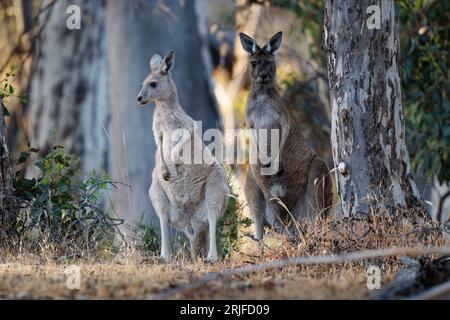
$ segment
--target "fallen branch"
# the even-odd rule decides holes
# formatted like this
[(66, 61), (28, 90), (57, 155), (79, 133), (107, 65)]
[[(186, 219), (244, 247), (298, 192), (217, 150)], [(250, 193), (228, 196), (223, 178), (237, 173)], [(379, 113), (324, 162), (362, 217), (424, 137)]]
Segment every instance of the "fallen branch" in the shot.
[[(411, 260), (406, 263), (406, 267), (398, 272), (392, 282), (372, 298), (385, 300), (400, 299), (430, 299), (434, 296), (445, 295), (445, 289), (450, 296), (450, 256), (445, 256), (433, 259), (429, 257), (421, 257), (416, 260)], [(442, 288), (441, 285), (447, 283), (447, 287)]]
[(441, 298), (448, 299), (450, 296), (450, 281), (443, 283), (432, 288), (427, 291), (414, 296), (409, 298), (408, 300), (424, 300), (443, 299)]
[(246, 266), (233, 269), (226, 269), (221, 272), (213, 272), (206, 275), (197, 281), (168, 290), (156, 295), (154, 298), (160, 300), (169, 298), (177, 294), (193, 290), (205, 285), (209, 282), (227, 277), (245, 275), (261, 271), (299, 265), (335, 264), (340, 264), (354, 261), (375, 259), (401, 255), (418, 256), (434, 254), (445, 255), (450, 255), (450, 246), (442, 247), (424, 247), (412, 248), (404, 247), (380, 249), (352, 252), (336, 255), (313, 256), (307, 257), (298, 257), (287, 259), (271, 261), (255, 265)]

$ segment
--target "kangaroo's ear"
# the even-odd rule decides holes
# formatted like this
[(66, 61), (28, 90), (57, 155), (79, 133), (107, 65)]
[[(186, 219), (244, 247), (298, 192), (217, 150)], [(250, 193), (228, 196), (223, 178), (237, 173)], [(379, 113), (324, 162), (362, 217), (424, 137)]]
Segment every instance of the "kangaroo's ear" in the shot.
[(268, 53), (272, 54), (280, 48), (282, 40), (282, 32), (280, 31), (274, 35), (264, 47), (263, 50), (267, 52)]
[(162, 65), (163, 61), (160, 55), (158, 54), (154, 54), (156, 55), (153, 55), (150, 61), (150, 65), (151, 71), (155, 71), (160, 70), (160, 69)]
[(170, 50), (166, 55), (164, 58), (163, 64), (161, 70), (162, 73), (164, 74), (168, 74), (172, 69), (174, 65), (175, 61), (175, 54), (174, 50)]
[(255, 54), (256, 52), (260, 50), (260, 48), (252, 38), (244, 33), (239, 33), (241, 44), (244, 50), (249, 53), (251, 54)]

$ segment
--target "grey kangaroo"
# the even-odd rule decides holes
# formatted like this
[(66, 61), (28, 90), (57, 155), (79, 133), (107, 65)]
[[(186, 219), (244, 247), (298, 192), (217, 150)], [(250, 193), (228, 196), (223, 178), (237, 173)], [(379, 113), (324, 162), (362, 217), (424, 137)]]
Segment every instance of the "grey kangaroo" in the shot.
[[(304, 218), (311, 220), (321, 213), (325, 214), (332, 203), (332, 183), (328, 173), (327, 165), (307, 144), (299, 129), (293, 122), (277, 91), (275, 80), (276, 70), (274, 55), (281, 45), (282, 33), (278, 31), (262, 49), (253, 39), (244, 33), (239, 34), (243, 49), (250, 54), (250, 75), (252, 83), (246, 108), (246, 123), (248, 128), (257, 133), (262, 129), (279, 129), (278, 155), (269, 155), (270, 159), (279, 159), (276, 173), (269, 175), (262, 173), (264, 168), (273, 164), (258, 160), (256, 164), (250, 164), (245, 185), (245, 193), (256, 228), (256, 238), (262, 241), (264, 225), (268, 225), (278, 232), (287, 234), (293, 240), (298, 239), (298, 229), (294, 223)], [(259, 138), (255, 137), (260, 147)]]
[[(216, 222), (223, 214), (226, 208), (229, 194), (225, 171), (202, 142), (201, 135), (197, 130), (194, 120), (186, 114), (178, 102), (177, 91), (170, 72), (174, 65), (175, 53), (171, 51), (163, 58), (156, 54), (151, 59), (150, 64), (151, 72), (143, 83), (143, 87), (137, 98), (138, 103), (143, 106), (152, 102), (156, 102), (156, 108), (153, 119), (153, 131), (157, 147), (155, 166), (152, 175), (152, 183), (148, 194), (160, 220), (161, 234), (161, 256), (166, 259), (170, 256), (170, 239), (169, 224), (185, 233), (190, 242), (191, 254), (195, 260), (199, 255), (203, 256), (208, 252), (206, 259), (215, 262), (218, 258), (216, 244)], [(187, 163), (180, 158), (180, 151), (186, 152), (187, 147), (190, 151), (192, 145), (195, 153), (201, 152), (204, 161), (199, 164)]]

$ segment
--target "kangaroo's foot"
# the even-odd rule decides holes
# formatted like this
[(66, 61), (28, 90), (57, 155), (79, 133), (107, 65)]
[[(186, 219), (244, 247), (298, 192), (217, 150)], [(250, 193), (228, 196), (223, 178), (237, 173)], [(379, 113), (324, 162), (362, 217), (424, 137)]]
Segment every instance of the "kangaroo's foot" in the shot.
[(218, 257), (217, 254), (215, 255), (213, 255), (209, 256), (208, 254), (208, 257), (204, 259), (204, 262), (207, 263), (214, 263), (218, 261)]

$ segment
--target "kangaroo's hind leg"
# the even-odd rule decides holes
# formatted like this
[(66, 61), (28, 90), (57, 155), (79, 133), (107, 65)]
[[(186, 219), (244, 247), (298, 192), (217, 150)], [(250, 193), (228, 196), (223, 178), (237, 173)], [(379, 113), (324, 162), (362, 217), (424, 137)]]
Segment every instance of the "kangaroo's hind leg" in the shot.
[(207, 179), (205, 191), (205, 203), (207, 214), (209, 229), (209, 246), (208, 250), (207, 261), (213, 262), (218, 260), (216, 237), (216, 232), (217, 222), (223, 215), (227, 206), (229, 194), (229, 190), (225, 176), (221, 173), (213, 174)]
[(160, 184), (154, 176), (152, 182), (149, 192), (149, 196), (154, 208), (156, 213), (160, 219), (161, 237), (161, 257), (167, 260), (170, 256), (170, 241), (169, 218), (169, 213), (171, 209), (170, 201), (167, 197), (165, 192)]
[(314, 219), (318, 216), (326, 216), (332, 204), (332, 182), (328, 172), (328, 169), (323, 159), (317, 158), (312, 161), (309, 174), (307, 188), (305, 198), (307, 208), (306, 211), (306, 216), (311, 219)]
[(251, 215), (255, 224), (256, 234), (256, 239), (260, 241), (263, 239), (263, 230), (265, 222), (266, 202), (265, 198), (262, 192), (256, 183), (251, 170), (248, 170), (247, 177), (244, 190), (245, 194), (249, 207)]
[(191, 236), (193, 237), (190, 240), (190, 247), (192, 259), (195, 260), (199, 257), (205, 258), (208, 244), (208, 230), (203, 230)]

